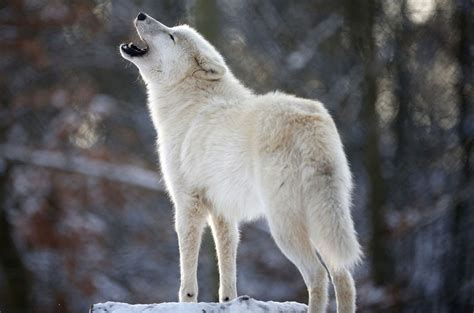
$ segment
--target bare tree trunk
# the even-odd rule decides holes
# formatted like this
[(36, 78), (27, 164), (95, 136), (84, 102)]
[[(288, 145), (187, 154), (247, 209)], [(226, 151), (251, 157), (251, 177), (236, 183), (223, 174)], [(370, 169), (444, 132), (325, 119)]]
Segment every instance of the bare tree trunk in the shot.
[(195, 25), (198, 31), (206, 37), (211, 43), (215, 44), (220, 32), (219, 25), (219, 17), (218, 6), (215, 0), (197, 0), (195, 6)]
[[(12, 162), (6, 159), (0, 158), (0, 271), (3, 272), (5, 291), (0, 294), (0, 312), (21, 313), (28, 313), (31, 309), (31, 294), (30, 290), (31, 282), (31, 278), (23, 262), (20, 254), (13, 239), (13, 230), (9, 222), (7, 214), (7, 196), (9, 193), (8, 187), (10, 174), (12, 166)], [(11, 96), (5, 83), (0, 80), (0, 103), (5, 106), (0, 109), (7, 111)], [(0, 144), (6, 140), (6, 130), (12, 126), (13, 121), (4, 117), (0, 122)], [(3, 117), (10, 116), (3, 113)]]
[(452, 217), (452, 235), (451, 252), (447, 258), (446, 285), (446, 293), (448, 294), (449, 308), (451, 312), (469, 312), (474, 306), (474, 299), (472, 295), (472, 283), (474, 279), (474, 244), (472, 240), (474, 233), (473, 227), (474, 221), (474, 204), (472, 190), (474, 186), (472, 179), (472, 159), (474, 139), (468, 123), (473, 120), (473, 91), (474, 85), (472, 71), (472, 52), (473, 37), (472, 33), (473, 19), (472, 2), (468, 0), (458, 0), (455, 18), (459, 36), (457, 54), (461, 74), (457, 86), (459, 99), (460, 117), (458, 128), (458, 133), (463, 152), (462, 159), (462, 173), (455, 201), (456, 201)]
[(406, 148), (409, 142), (409, 136), (408, 132), (410, 121), (409, 105), (410, 103), (410, 74), (407, 68), (408, 58), (407, 60), (408, 47), (410, 43), (410, 33), (408, 29), (408, 23), (406, 15), (406, 1), (403, 0), (401, 5), (399, 21), (396, 21), (395, 34), (394, 61), (395, 69), (395, 89), (394, 91), (396, 100), (398, 104), (398, 111), (395, 120), (395, 132), (397, 140), (395, 158), (395, 165), (398, 170), (402, 170), (404, 157), (406, 154)]
[(30, 312), (30, 279), (29, 274), (21, 258), (21, 256), (13, 240), (12, 236), (13, 230), (8, 220), (6, 209), (6, 196), (8, 193), (8, 181), (11, 165), (8, 161), (4, 161), (5, 165), (4, 170), (0, 177), (0, 266), (5, 278), (6, 291), (4, 295), (5, 299), (0, 299), (0, 311), (15, 313), (25, 313)]
[(386, 205), (386, 183), (382, 175), (381, 157), (379, 151), (379, 135), (377, 114), (375, 108), (377, 97), (376, 56), (373, 30), (374, 28), (377, 2), (373, 0), (361, 1), (363, 2), (350, 1), (346, 2), (347, 15), (353, 43), (355, 49), (360, 52), (360, 57), (364, 67), (364, 75), (362, 87), (362, 105), (361, 118), (364, 123), (365, 137), (364, 154), (365, 166), (369, 177), (370, 191), (368, 202), (368, 208), (371, 224), (370, 256), (372, 264), (372, 275), (375, 282), (380, 285), (388, 283), (392, 280), (393, 268), (393, 263), (389, 248), (389, 232), (385, 221)]

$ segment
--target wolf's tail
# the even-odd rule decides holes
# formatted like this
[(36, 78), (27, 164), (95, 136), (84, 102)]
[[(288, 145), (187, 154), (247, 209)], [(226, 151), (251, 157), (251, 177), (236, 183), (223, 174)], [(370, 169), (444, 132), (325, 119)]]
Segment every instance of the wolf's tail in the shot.
[(326, 173), (315, 175), (311, 173), (311, 179), (306, 179), (304, 194), (304, 199), (308, 217), (311, 240), (321, 256), (323, 260), (329, 268), (336, 271), (344, 269), (350, 269), (360, 261), (362, 254), (360, 246), (358, 242), (350, 210), (351, 185), (349, 169), (347, 169), (346, 177), (341, 177), (330, 171)]

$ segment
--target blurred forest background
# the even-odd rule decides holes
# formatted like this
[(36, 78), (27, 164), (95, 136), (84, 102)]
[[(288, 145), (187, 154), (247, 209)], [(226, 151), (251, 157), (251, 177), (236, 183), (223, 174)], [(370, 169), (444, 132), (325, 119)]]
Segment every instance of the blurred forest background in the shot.
[[(135, 67), (120, 57), (117, 45), (137, 38), (131, 21), (143, 10), (169, 26), (185, 22), (197, 28), (220, 50), (239, 79), (258, 92), (279, 90), (323, 101), (337, 121), (356, 180), (353, 213), (366, 255), (364, 264), (356, 269), (359, 312), (472, 312), (474, 308), (474, 203), (473, 152), (474, 122), (472, 56), (474, 49), (472, 0), (316, 0), (312, 1), (190, 0), (113, 0), (14, 0), (0, 2), (0, 309), (4, 313), (84, 313), (92, 303), (110, 300), (137, 303), (176, 301), (179, 279), (177, 239), (174, 232), (172, 208), (159, 178), (154, 129), (147, 113), (145, 88)], [(238, 263), (238, 292), (263, 300), (307, 302), (306, 285), (294, 266), (278, 251), (263, 220), (243, 227)], [(217, 270), (212, 240), (208, 233), (201, 249), (199, 274), (201, 302), (217, 300)]]

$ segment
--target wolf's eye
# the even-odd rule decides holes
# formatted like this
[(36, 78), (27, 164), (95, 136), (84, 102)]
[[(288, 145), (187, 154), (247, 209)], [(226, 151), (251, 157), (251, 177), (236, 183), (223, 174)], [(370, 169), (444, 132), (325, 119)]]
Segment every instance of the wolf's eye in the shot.
[(169, 34), (169, 35), (171, 39), (171, 41), (172, 39), (174, 43), (175, 40), (172, 34)]

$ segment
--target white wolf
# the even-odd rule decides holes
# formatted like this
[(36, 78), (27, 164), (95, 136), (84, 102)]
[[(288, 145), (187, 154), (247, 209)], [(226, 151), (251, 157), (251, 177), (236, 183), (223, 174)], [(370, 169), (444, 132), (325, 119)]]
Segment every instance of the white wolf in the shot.
[(181, 280), (179, 301), (194, 302), (198, 297), (197, 263), (202, 231), (209, 220), (216, 245), (220, 276), (219, 301), (227, 301), (236, 297), (236, 254), (239, 238), (238, 223), (262, 216), (266, 217), (273, 237), (280, 249), (298, 267), (309, 290), (309, 313), (326, 311), (328, 276), (316, 253), (318, 251), (329, 270), (335, 287), (338, 313), (355, 312), (355, 286), (349, 270), (359, 261), (361, 253), (350, 212), (352, 180), (339, 135), (331, 117), (321, 103), (276, 92), (264, 95), (256, 95), (237, 80), (226, 65), (224, 59), (209, 42), (186, 24), (170, 28), (141, 12), (135, 20), (135, 26), (146, 47), (142, 49), (131, 43), (120, 45), (121, 55), (137, 66), (147, 86), (151, 116), (157, 132), (162, 173), (176, 210), (176, 229), (179, 241)]

